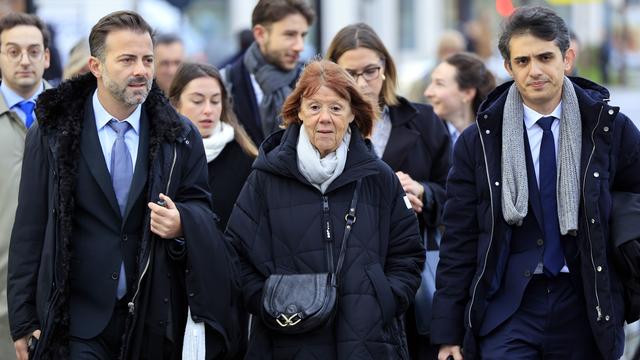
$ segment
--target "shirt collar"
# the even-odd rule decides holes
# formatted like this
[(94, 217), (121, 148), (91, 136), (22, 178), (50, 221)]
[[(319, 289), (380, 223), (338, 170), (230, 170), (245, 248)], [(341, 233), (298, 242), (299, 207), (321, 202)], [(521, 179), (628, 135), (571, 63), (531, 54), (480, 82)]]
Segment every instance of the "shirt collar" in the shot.
[(556, 106), (556, 107), (551, 113), (547, 115), (541, 114), (527, 106), (523, 104), (524, 110), (524, 119), (525, 125), (527, 129), (531, 129), (536, 123), (540, 118), (547, 116), (552, 116), (557, 119), (561, 119), (562, 111), (561, 107), (562, 101)]
[(35, 103), (37, 98), (44, 90), (44, 81), (41, 81), (41, 86), (39, 86), (36, 92), (29, 98), (25, 99), (19, 95), (14, 91), (10, 89), (6, 82), (0, 82), (0, 91), (4, 97), (7, 107), (10, 109), (17, 105), (19, 103), (26, 100), (31, 101)]
[[(105, 108), (104, 108), (97, 97), (97, 88), (94, 92), (92, 100), (93, 108), (96, 125), (99, 132), (103, 127), (107, 125), (110, 120), (115, 119), (115, 117), (109, 114)], [(141, 107), (142, 106), (138, 105), (132, 114), (127, 118), (121, 121), (128, 121), (135, 133), (139, 135), (140, 121), (141, 111)]]

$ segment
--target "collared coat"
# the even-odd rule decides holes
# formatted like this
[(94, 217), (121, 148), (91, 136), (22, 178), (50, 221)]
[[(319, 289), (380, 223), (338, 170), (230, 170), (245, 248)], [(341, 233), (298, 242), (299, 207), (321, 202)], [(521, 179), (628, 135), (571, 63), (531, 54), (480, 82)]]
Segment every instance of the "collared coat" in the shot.
[[(443, 237), (437, 274), (437, 288), (433, 304), (432, 342), (438, 344), (457, 344), (463, 346), (465, 359), (477, 359), (477, 338), (489, 299), (500, 287), (501, 273), (509, 253), (510, 228), (501, 215), (501, 141), (503, 109), (511, 81), (498, 87), (481, 106), (476, 124), (463, 132), (454, 149), (453, 166), (447, 182), (447, 199), (444, 212), (445, 233)], [(608, 104), (609, 94), (606, 89), (585, 79), (571, 78), (577, 95), (582, 121), (582, 144), (580, 164), (580, 196), (578, 232), (571, 247), (578, 250), (572, 254), (567, 243), (563, 243), (567, 262), (574, 283), (583, 290), (588, 320), (601, 355), (608, 360), (621, 357), (624, 344), (623, 326), (625, 315), (622, 284), (613, 264), (610, 231), (612, 191), (640, 192), (640, 134), (632, 122), (615, 107)]]
[(389, 115), (392, 127), (389, 139), (382, 158), (394, 171), (403, 171), (425, 187), (425, 192), (422, 199), (424, 205), (422, 213), (418, 214), (421, 233), (426, 230), (429, 237), (434, 238), (437, 226), (441, 225), (442, 213), (446, 196), (445, 191), (446, 178), (450, 167), (451, 147), (451, 142), (444, 124), (437, 116), (430, 105), (412, 103), (399, 96), (399, 104), (389, 107)]
[[(416, 217), (404, 197), (397, 175), (369, 149), (356, 126), (351, 124), (352, 135), (344, 171), (331, 183), (324, 195), (307, 181), (298, 169), (296, 146), (301, 125), (295, 124), (269, 137), (262, 145), (253, 170), (240, 194), (227, 228), (240, 259), (245, 306), (255, 316), (246, 359), (409, 359), (401, 316), (412, 302), (420, 282), (420, 275), (425, 255), (421, 242)], [(269, 330), (262, 322), (262, 296), (265, 280), (271, 274), (314, 273), (328, 272), (322, 221), (323, 214), (331, 219), (334, 259), (338, 256), (345, 228), (345, 217), (358, 179), (363, 179), (356, 210), (356, 221), (351, 230), (344, 261), (341, 285), (338, 290), (337, 311), (332, 325), (300, 335), (285, 335)]]
[[(185, 243), (181, 248), (172, 240), (161, 239), (150, 232), (148, 208), (146, 213), (137, 263), (136, 276), (124, 340), (121, 359), (179, 359), (188, 303), (195, 321), (204, 321), (213, 336), (207, 339), (216, 343), (208, 345), (218, 353), (209, 353), (209, 358), (222, 357), (232, 352), (236, 335), (232, 307), (238, 285), (233, 250), (216, 230), (208, 189), (206, 163), (202, 141), (195, 126), (175, 112), (158, 88), (154, 86), (142, 106), (149, 120), (149, 167), (145, 192), (148, 201), (157, 201), (161, 191), (173, 199), (180, 213)], [(27, 135), (18, 209), (12, 235), (9, 260), (8, 297), (12, 337), (18, 339), (37, 329), (42, 329), (42, 335), (35, 355), (36, 359), (68, 359), (70, 250), (73, 237), (74, 185), (78, 167), (85, 101), (96, 90), (96, 80), (91, 73), (61, 84), (57, 89), (46, 91), (40, 96), (36, 110), (39, 126), (32, 128)]]
[[(6, 279), (7, 275), (7, 262), (10, 238), (18, 202), (18, 193), (24, 148), (27, 129), (23, 121), (14, 111), (10, 110), (4, 98), (0, 93), (0, 175), (0, 198), (2, 202), (0, 209), (0, 331), (4, 331), (0, 336), (0, 355), (14, 356), (13, 344), (7, 344), (4, 340), (9, 338), (9, 331), (7, 305), (6, 301), (7, 297)], [(44, 81), (45, 90), (51, 88), (50, 84)], [(5, 346), (11, 347), (5, 351)]]

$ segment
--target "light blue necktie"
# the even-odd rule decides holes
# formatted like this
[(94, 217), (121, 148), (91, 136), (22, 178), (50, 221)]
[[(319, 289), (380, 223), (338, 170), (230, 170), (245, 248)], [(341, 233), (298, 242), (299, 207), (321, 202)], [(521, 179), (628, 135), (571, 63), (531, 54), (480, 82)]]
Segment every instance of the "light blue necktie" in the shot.
[[(117, 134), (117, 138), (114, 142), (111, 153), (111, 172), (112, 182), (121, 214), (124, 217), (129, 192), (133, 175), (133, 168), (131, 156), (125, 142), (125, 134), (131, 127), (129, 123), (125, 121), (120, 122), (112, 119), (108, 124)], [(121, 299), (127, 292), (125, 267), (122, 261), (121, 266), (117, 289), (117, 298)]]
[(543, 220), (545, 241), (544, 246), (543, 262), (545, 273), (551, 276), (556, 276), (564, 265), (564, 258), (563, 251), (560, 240), (560, 231), (558, 218), (556, 188), (557, 178), (557, 171), (554, 138), (551, 130), (551, 126), (555, 118), (551, 116), (541, 118), (536, 122), (543, 130), (543, 136), (540, 148), (539, 169), (539, 185), (541, 202), (543, 210)]
[(20, 102), (15, 106), (17, 106), (24, 112), (25, 116), (25, 125), (27, 129), (29, 129), (33, 123), (34, 119), (33, 116), (33, 112), (35, 105), (36, 104), (32, 101), (25, 100), (25, 101)]

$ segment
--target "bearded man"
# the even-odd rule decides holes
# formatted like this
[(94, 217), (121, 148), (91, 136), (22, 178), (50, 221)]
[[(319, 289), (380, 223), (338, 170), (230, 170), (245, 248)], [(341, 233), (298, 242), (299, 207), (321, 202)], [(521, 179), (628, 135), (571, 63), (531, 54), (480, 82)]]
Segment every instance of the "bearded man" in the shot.
[[(230, 276), (233, 266), (228, 260), (225, 243), (217, 232), (208, 189), (207, 167), (202, 141), (196, 128), (175, 112), (158, 88), (152, 86), (154, 71), (153, 30), (136, 12), (120, 11), (104, 16), (92, 29), (89, 40), (91, 55), (88, 62), (91, 73), (67, 82), (41, 95), (36, 108), (38, 123), (27, 135), (18, 206), (9, 252), (8, 299), (11, 331), (19, 359), (180, 359), (188, 302), (194, 319), (207, 324), (207, 355), (220, 356), (229, 350), (231, 337), (226, 331), (230, 304), (224, 303), (235, 284)], [(200, 284), (201, 274), (216, 277), (215, 287)], [(206, 272), (190, 271), (204, 262), (209, 264)], [(216, 296), (207, 293), (206, 288), (215, 288)]]

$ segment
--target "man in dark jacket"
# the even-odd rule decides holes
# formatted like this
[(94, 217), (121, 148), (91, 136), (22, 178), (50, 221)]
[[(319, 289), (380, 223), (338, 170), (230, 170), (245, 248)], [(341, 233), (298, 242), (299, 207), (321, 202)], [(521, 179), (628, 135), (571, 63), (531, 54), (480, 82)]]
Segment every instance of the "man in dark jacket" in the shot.
[(252, 15), (252, 29), (255, 41), (239, 59), (229, 66), (223, 69), (223, 77), (233, 100), (233, 109), (241, 123), (255, 144), (259, 145), (267, 136), (278, 130), (281, 122), (280, 113), (284, 101), (293, 88), (302, 68), (299, 57), (304, 48), (304, 40), (314, 19), (314, 12), (305, 0), (260, 0), (254, 9)]
[[(40, 340), (32, 355), (39, 359), (180, 359), (188, 303), (195, 321), (205, 321), (209, 343), (207, 354), (212, 358), (230, 350), (229, 315), (233, 267), (227, 259), (225, 243), (216, 231), (208, 191), (205, 155), (198, 132), (188, 121), (178, 116), (156, 87), (152, 88), (154, 68), (152, 29), (137, 13), (126, 11), (106, 15), (93, 27), (89, 41), (92, 55), (89, 60), (90, 73), (42, 94), (36, 110), (40, 125), (28, 133), (18, 207), (10, 245), (8, 291), (11, 331), (19, 358), (27, 359), (27, 342), (32, 335)], [(215, 283), (216, 296), (204, 290)], [(203, 263), (210, 263), (206, 273), (199, 271)]]
[(610, 215), (613, 190), (640, 193), (640, 134), (631, 121), (616, 108), (608, 105), (609, 91), (584, 79), (564, 77), (564, 72), (573, 59), (566, 23), (551, 10), (540, 7), (524, 7), (516, 10), (506, 23), (499, 44), (507, 68), (514, 80), (497, 88), (481, 107), (476, 126), (468, 128), (456, 143), (452, 170), (449, 174), (444, 219), (445, 229), (437, 275), (437, 289), (433, 305), (432, 342), (441, 344), (439, 358), (470, 359), (543, 359), (618, 359), (623, 352), (625, 311), (622, 283), (612, 261), (610, 238)]

